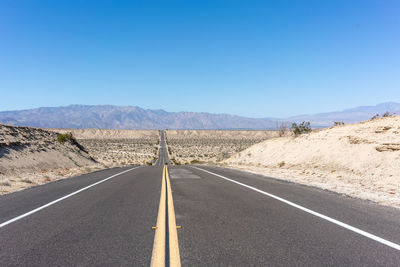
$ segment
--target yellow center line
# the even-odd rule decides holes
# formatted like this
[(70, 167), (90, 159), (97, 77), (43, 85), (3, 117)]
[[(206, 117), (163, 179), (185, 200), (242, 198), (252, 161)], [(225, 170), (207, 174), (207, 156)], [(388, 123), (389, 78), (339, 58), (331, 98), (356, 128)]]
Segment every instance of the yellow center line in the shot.
[[(151, 266), (165, 266), (166, 262), (166, 241), (167, 232), (168, 230), (169, 241), (168, 239), (169, 251), (169, 266), (176, 267), (181, 267), (177, 230), (176, 222), (171, 186), (168, 170), (168, 166), (164, 165), (162, 177), (161, 194), (155, 234), (151, 262)], [(168, 229), (166, 229), (166, 219), (168, 213)], [(166, 207), (166, 203), (168, 203), (168, 207)]]
[(159, 208), (158, 212), (157, 223), (155, 232), (153, 248), (151, 262), (151, 266), (165, 266), (165, 253), (166, 221), (166, 196), (165, 173), (165, 165), (163, 169), (161, 192)]
[(172, 193), (170, 179), (169, 180), (168, 166), (166, 166), (166, 171), (165, 169), (166, 175), (167, 184), (168, 200), (168, 214), (169, 236), (170, 266), (173, 267), (181, 267), (178, 239), (175, 214)]

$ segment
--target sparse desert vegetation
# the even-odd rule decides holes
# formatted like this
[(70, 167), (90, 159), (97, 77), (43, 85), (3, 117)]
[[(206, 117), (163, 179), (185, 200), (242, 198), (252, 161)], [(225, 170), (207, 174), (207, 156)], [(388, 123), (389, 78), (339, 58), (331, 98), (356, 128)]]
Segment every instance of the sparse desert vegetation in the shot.
[(134, 138), (136, 139), (80, 139), (79, 142), (88, 150), (90, 155), (99, 162), (109, 167), (113, 166), (136, 165), (149, 165), (153, 160), (155, 161), (158, 150), (158, 139)]
[(171, 162), (174, 164), (198, 164), (205, 163), (214, 164), (228, 158), (234, 154), (264, 140), (278, 136), (278, 131), (264, 131), (218, 130), (166, 130), (166, 138)]
[(108, 167), (131, 165), (148, 165), (155, 161), (158, 153), (159, 138), (159, 131), (155, 130), (118, 130), (96, 129), (55, 129), (53, 130), (65, 134), (71, 133), (88, 152), (95, 160)]
[(312, 130), (310, 126), (310, 122), (306, 122), (304, 120), (301, 124), (293, 123), (292, 126), (293, 134), (296, 136), (303, 134), (310, 133)]

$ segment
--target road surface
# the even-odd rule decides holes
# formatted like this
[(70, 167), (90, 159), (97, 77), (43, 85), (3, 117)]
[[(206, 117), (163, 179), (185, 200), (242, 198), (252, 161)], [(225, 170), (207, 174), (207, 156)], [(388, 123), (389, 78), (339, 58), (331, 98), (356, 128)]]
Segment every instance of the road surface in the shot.
[[(308, 187), (224, 168), (201, 166), (165, 166), (168, 156), (163, 135), (160, 144), (159, 158), (154, 166), (145, 166), (108, 169), (35, 187), (0, 197), (0, 266), (149, 266), (154, 257), (164, 260), (168, 267), (170, 259), (169, 255), (175, 245), (167, 240), (174, 234), (170, 229), (172, 213), (177, 227), (177, 245), (181, 266), (400, 266), (400, 260), (400, 228), (400, 214), (398, 210)], [(157, 231), (166, 236), (161, 243), (161, 254), (165, 253), (164, 258), (159, 257), (160, 251), (154, 252)], [(166, 188), (161, 188), (164, 180)], [(169, 226), (163, 219), (170, 222)]]
[(162, 166), (166, 163), (168, 163), (168, 153), (166, 144), (165, 139), (165, 131), (160, 131), (160, 142), (158, 154), (158, 158), (155, 164), (157, 166)]

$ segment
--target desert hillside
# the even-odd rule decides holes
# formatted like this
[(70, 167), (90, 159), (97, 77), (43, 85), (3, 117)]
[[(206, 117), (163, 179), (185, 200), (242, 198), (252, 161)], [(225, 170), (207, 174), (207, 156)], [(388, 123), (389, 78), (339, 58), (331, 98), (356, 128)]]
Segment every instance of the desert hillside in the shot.
[(400, 116), (371, 120), (355, 124), (338, 126), (295, 137), (276, 138), (262, 142), (234, 155), (229, 159), (225, 160), (224, 164), (236, 168), (243, 169), (270, 176), (327, 189), (355, 197), (372, 200), (384, 204), (400, 207)]
[(33, 185), (45, 183), (61, 175), (66, 176), (77, 169), (88, 168), (97, 168), (99, 164), (92, 159), (83, 146), (68, 136), (64, 135), (60, 138), (58, 134), (54, 132), (36, 128), (7, 126), (0, 124), (0, 179), (1, 193), (5, 193), (13, 191)]

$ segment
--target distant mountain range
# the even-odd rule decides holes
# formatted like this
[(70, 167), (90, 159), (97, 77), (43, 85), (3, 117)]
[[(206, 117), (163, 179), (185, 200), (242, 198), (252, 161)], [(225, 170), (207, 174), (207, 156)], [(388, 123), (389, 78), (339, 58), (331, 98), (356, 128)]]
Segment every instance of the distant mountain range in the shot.
[(218, 114), (191, 112), (167, 112), (163, 110), (157, 110), (143, 109), (139, 107), (131, 106), (91, 105), (72, 105), (61, 107), (44, 107), (26, 110), (8, 111), (0, 112), (0, 122), (6, 124), (18, 126), (28, 126), (50, 128), (90, 128), (113, 129), (275, 129), (278, 123), (285, 122), (289, 123), (293, 122), (310, 121), (313, 127), (323, 127), (332, 126), (334, 121), (342, 121), (346, 123), (352, 123), (357, 122), (371, 118), (374, 114), (382, 114), (387, 111), (393, 113), (400, 114), (400, 103), (389, 102), (373, 106), (364, 106), (337, 112), (323, 113), (311, 115), (303, 115), (287, 118), (250, 118), (226, 114)]
[(391, 114), (400, 115), (400, 103), (390, 102), (385, 102), (387, 103), (382, 103), (375, 106), (362, 106), (358, 107), (335, 112), (322, 113), (311, 115), (303, 115), (291, 117), (286, 120), (289, 121), (297, 122), (306, 121), (310, 121), (314, 127), (323, 127), (332, 126), (334, 121), (342, 121), (346, 123), (354, 123), (370, 119), (372, 117), (377, 114), (381, 115), (388, 111)]

